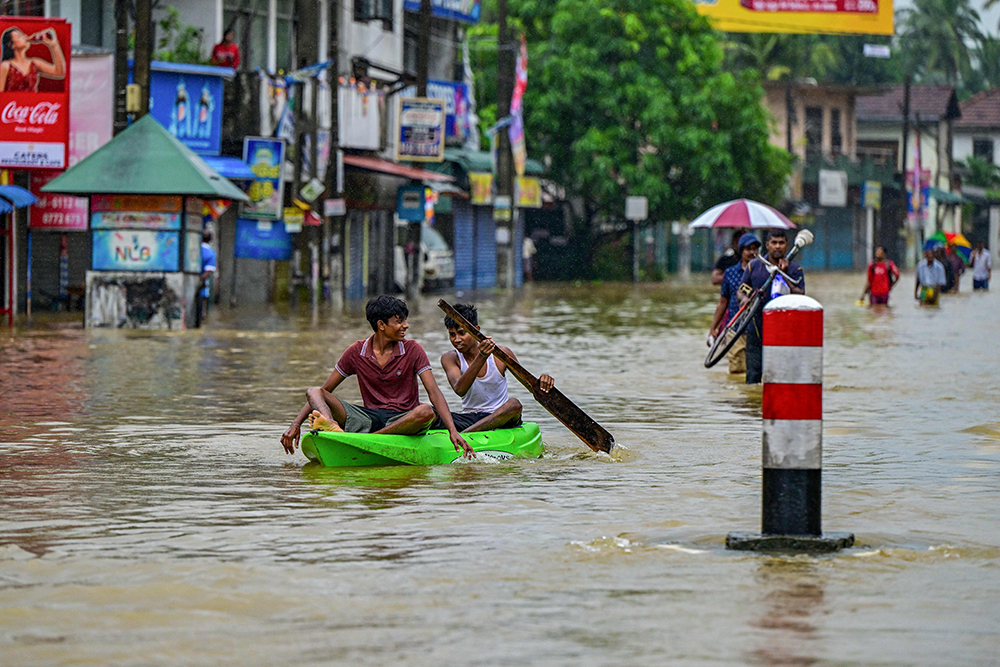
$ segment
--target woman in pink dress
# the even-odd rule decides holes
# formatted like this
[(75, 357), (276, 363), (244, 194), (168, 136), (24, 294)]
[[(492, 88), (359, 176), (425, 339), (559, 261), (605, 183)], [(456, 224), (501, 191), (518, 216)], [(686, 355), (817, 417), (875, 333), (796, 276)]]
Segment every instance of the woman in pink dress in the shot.
[[(0, 61), (0, 91), (9, 92), (37, 92), (37, 88), (39, 76), (57, 80), (65, 78), (66, 61), (53, 29), (47, 28), (29, 37), (20, 28), (12, 27), (3, 32), (0, 42), (2, 49), (2, 61)], [(41, 43), (48, 47), (52, 58), (52, 62), (26, 55), (29, 48), (35, 43)]]

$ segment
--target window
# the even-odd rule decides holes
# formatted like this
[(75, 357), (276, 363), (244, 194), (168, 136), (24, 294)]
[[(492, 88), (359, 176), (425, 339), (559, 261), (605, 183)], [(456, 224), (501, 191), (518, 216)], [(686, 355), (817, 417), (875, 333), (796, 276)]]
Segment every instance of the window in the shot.
[(834, 155), (839, 155), (843, 153), (843, 138), (841, 132), (841, 111), (838, 107), (831, 109), (830, 127), (831, 137), (831, 153)]
[(805, 111), (806, 119), (805, 131), (806, 141), (806, 156), (807, 158), (819, 155), (822, 149), (822, 138), (823, 110), (819, 107), (807, 107)]
[[(241, 8), (237, 2), (227, 2), (224, 8), (223, 19), (224, 29), (233, 28), (236, 33), (236, 42), (240, 49), (242, 62), (249, 71), (259, 68), (267, 69), (267, 10), (266, 3), (245, 3), (245, 8)], [(241, 63), (241, 69), (245, 66)]]
[(358, 22), (381, 21), (383, 29), (387, 31), (393, 31), (393, 0), (354, 0), (354, 20)]
[(994, 163), (994, 142), (990, 139), (973, 139), (973, 155), (990, 163)]

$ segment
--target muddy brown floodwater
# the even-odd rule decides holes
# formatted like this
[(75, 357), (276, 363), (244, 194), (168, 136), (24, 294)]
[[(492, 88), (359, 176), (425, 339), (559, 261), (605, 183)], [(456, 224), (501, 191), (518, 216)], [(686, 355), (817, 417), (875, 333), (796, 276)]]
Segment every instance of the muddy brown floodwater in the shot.
[[(938, 309), (921, 309), (912, 303), (912, 276), (905, 276), (890, 311), (876, 312), (853, 305), (862, 284), (858, 276), (811, 274), (809, 292), (826, 306), (824, 477), (824, 528), (856, 533), (858, 546), (833, 556), (765, 556), (724, 550), (726, 532), (760, 528), (760, 392), (701, 365), (715, 295), (706, 286), (536, 285), (511, 295), (478, 296), (484, 330), (513, 347), (529, 370), (552, 373), (563, 391), (614, 433), (621, 446), (612, 457), (592, 453), (511, 383), (541, 428), (548, 449), (543, 459), (433, 467), (322, 469), (283, 453), (277, 439), (302, 401), (304, 388), (325, 378), (343, 347), (367, 334), (362, 312), (216, 311), (205, 330), (181, 332), (85, 331), (52, 319), (0, 335), (0, 664), (7, 665), (569, 665), (996, 665), (1000, 648), (1000, 291), (944, 297)], [(411, 303), (411, 332), (435, 362), (449, 346), (434, 296)], [(353, 379), (346, 394), (358, 399)]]

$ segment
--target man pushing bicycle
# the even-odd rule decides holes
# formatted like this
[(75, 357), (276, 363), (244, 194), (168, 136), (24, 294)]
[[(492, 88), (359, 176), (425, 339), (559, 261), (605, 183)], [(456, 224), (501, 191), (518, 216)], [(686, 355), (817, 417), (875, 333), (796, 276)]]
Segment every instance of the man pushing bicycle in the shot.
[(787, 232), (781, 228), (770, 232), (766, 242), (766, 254), (751, 261), (743, 275), (742, 283), (739, 288), (741, 302), (746, 301), (754, 291), (766, 286), (770, 282), (770, 287), (761, 290), (762, 304), (757, 308), (753, 319), (746, 331), (746, 384), (759, 384), (762, 379), (762, 344), (763, 308), (772, 298), (786, 294), (805, 294), (804, 272), (801, 267), (785, 258), (788, 247)]

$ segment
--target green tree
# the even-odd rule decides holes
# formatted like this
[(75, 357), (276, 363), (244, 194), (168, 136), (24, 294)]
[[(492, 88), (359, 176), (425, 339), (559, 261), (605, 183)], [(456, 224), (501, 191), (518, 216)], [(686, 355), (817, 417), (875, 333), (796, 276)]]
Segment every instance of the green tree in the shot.
[(898, 31), (907, 69), (913, 72), (924, 82), (942, 81), (949, 84), (959, 86), (969, 77), (972, 67), (971, 46), (982, 39), (979, 13), (971, 7), (970, 0), (914, 0), (914, 7), (901, 10), (898, 14)]
[(168, 62), (174, 62), (194, 64), (205, 64), (209, 62), (202, 54), (202, 33), (200, 29), (184, 24), (180, 19), (179, 11), (173, 7), (167, 7), (165, 17), (157, 23), (162, 36), (157, 43), (158, 50), (154, 54), (155, 59)]
[(647, 195), (652, 219), (667, 220), (690, 218), (717, 202), (743, 196), (771, 203), (779, 202), (790, 168), (791, 156), (768, 142), (770, 118), (762, 103), (763, 92), (756, 72), (729, 73), (722, 69), (723, 53), (719, 38), (689, 0), (521, 0), (510, 3), (529, 38), (529, 85), (525, 102), (527, 142), (530, 154), (551, 156), (551, 176), (582, 200), (585, 229), (592, 233), (595, 218), (621, 220), (627, 195)]
[(969, 156), (962, 165), (968, 173), (964, 180), (969, 185), (985, 188), (988, 190), (994, 190), (1000, 187), (1000, 167), (982, 158), (973, 156)]

